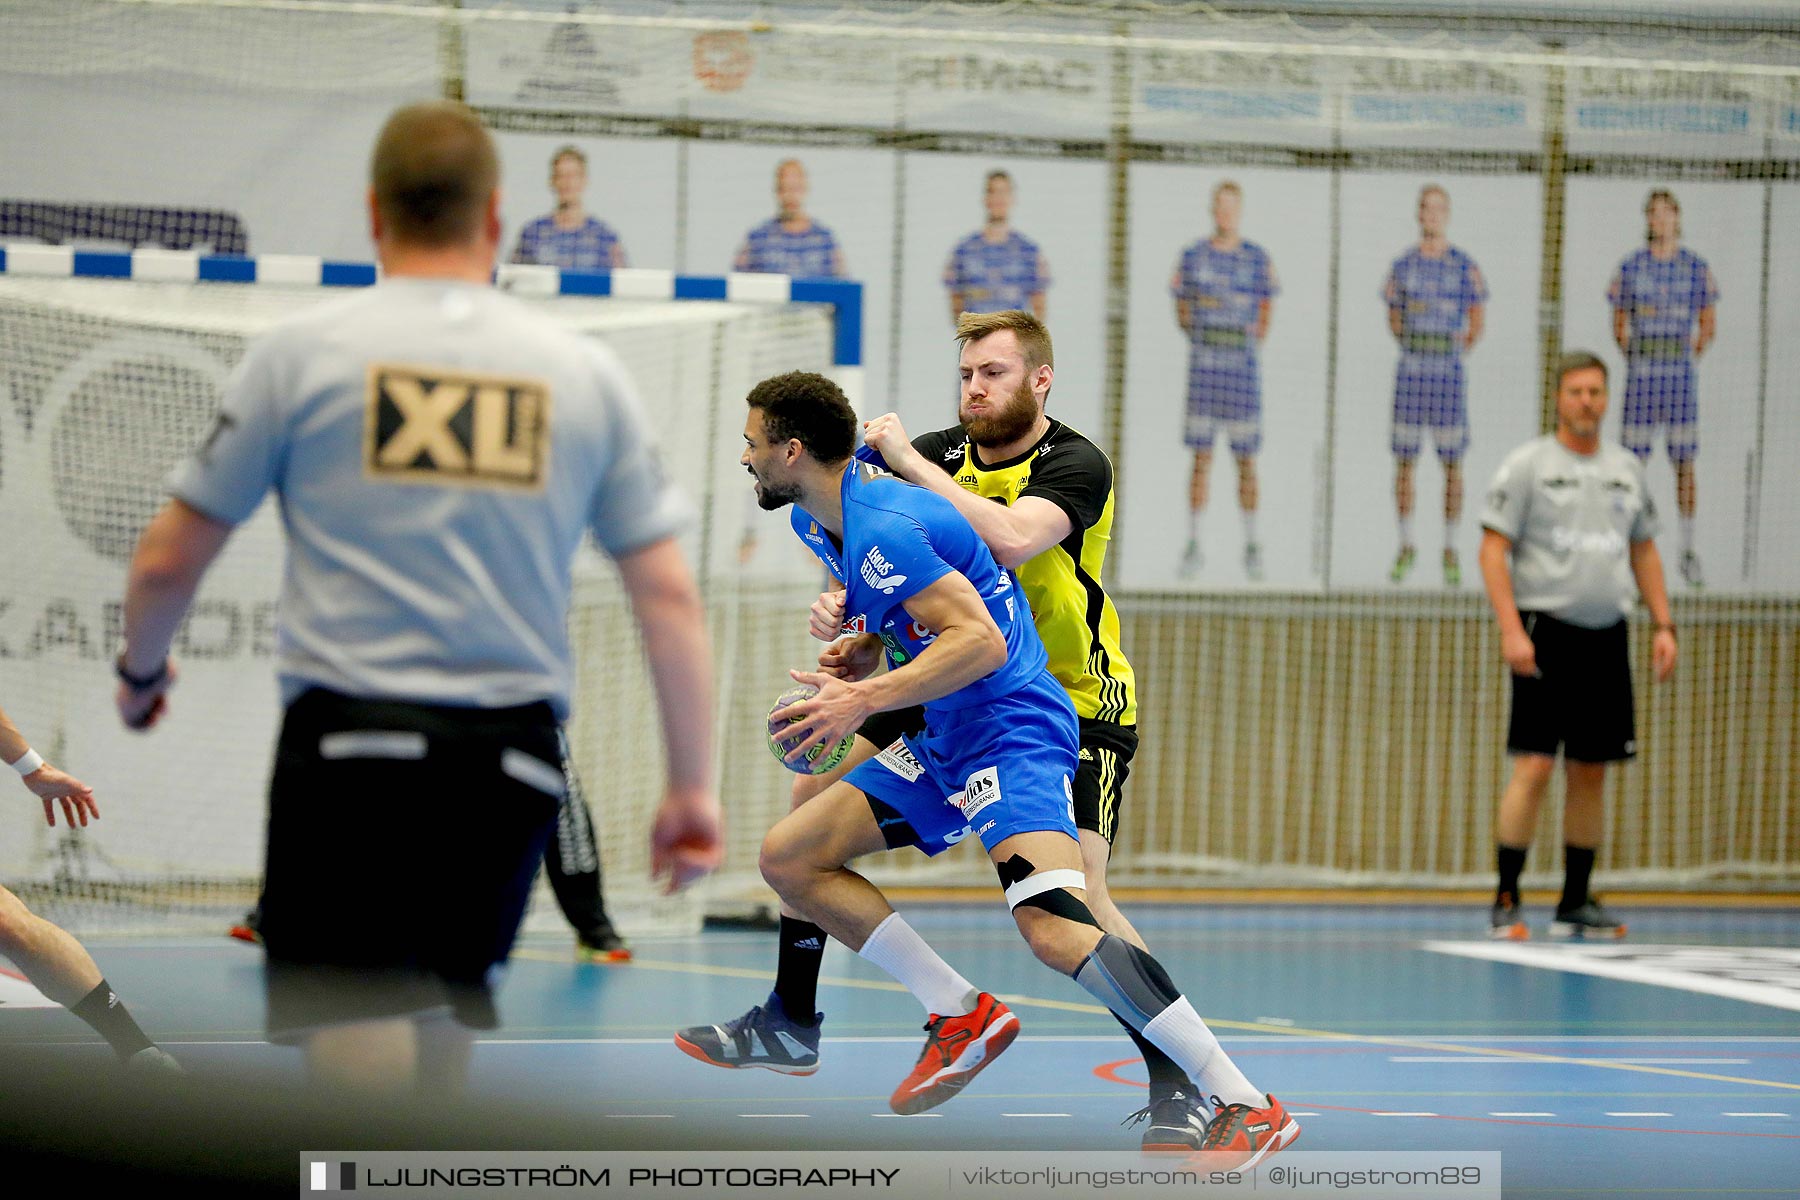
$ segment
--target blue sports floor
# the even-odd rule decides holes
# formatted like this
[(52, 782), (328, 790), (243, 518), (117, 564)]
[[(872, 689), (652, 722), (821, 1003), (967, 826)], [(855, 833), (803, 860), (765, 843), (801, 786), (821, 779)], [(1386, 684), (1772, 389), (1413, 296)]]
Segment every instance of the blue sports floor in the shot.
[[(1500, 1150), (1506, 1196), (1800, 1196), (1800, 909), (1634, 908), (1623, 894), (1612, 905), (1631, 921), (1631, 939), (1594, 948), (1534, 941), (1496, 945), (1479, 936), (1485, 912), (1465, 907), (1127, 905), (1140, 930), (1252, 1080), (1282, 1099), (1304, 1126), (1297, 1150)], [(1138, 1134), (1119, 1123), (1146, 1101), (1141, 1064), (1117, 1027), (1077, 986), (1034, 962), (997, 902), (986, 905), (901, 905), (914, 925), (973, 981), (1009, 1001), (1024, 1025), (1022, 1037), (957, 1099), (921, 1117), (893, 1117), (886, 1097), (916, 1057), (924, 1013), (896, 984), (837, 945), (829, 950), (819, 999), (827, 1015), (821, 1071), (809, 1078), (711, 1068), (679, 1053), (669, 1039), (676, 1026), (726, 1020), (762, 1000), (772, 979), (773, 935), (740, 931), (636, 943), (632, 965), (575, 964), (567, 938), (533, 937), (520, 946), (501, 995), (506, 1027), (477, 1046), (476, 1087), (490, 1097), (527, 1097), (605, 1122), (653, 1122), (705, 1149), (720, 1130), (765, 1129), (771, 1148), (827, 1143), (890, 1148), (1135, 1149)], [(258, 949), (220, 938), (89, 943), (107, 976), (148, 1030), (194, 1071), (299, 1079), (298, 1054), (262, 1042)], [(66, 1012), (0, 1004), (0, 1044), (67, 1043), (69, 1056), (104, 1056), (105, 1050)]]

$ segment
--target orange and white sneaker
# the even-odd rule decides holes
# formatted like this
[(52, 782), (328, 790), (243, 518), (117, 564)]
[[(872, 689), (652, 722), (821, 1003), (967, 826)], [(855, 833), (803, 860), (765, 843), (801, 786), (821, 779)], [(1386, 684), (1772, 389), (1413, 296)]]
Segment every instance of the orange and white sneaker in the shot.
[(946, 1016), (932, 1015), (924, 1027), (927, 1038), (915, 1067), (893, 1094), (889, 1103), (893, 1111), (904, 1116), (926, 1111), (954, 1097), (987, 1065), (1009, 1046), (1021, 1030), (1020, 1023), (1007, 1006), (988, 993), (978, 995), (974, 1011), (964, 1015)]
[(1219, 1097), (1213, 1097), (1216, 1113), (1207, 1126), (1200, 1153), (1204, 1162), (1210, 1167), (1235, 1170), (1251, 1167), (1297, 1140), (1301, 1128), (1274, 1097), (1266, 1094), (1267, 1107), (1258, 1108), (1240, 1103), (1224, 1104)]

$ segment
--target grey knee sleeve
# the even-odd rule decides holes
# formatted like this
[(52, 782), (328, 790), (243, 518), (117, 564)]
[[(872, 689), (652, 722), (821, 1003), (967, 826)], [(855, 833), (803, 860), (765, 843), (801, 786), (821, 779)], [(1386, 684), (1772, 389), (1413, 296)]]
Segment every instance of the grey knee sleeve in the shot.
[(1073, 976), (1078, 983), (1116, 1015), (1140, 1031), (1179, 998), (1179, 993), (1164, 970), (1156, 960), (1127, 941), (1104, 933), (1095, 948), (1083, 961)]

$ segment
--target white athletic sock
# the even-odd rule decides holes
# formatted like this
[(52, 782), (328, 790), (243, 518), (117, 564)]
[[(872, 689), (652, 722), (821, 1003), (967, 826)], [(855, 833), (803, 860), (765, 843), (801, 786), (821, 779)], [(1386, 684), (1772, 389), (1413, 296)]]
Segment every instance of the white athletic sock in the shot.
[(1409, 547), (1414, 545), (1413, 539), (1412, 522), (1410, 515), (1398, 517), (1398, 524), (1401, 547)]
[(1173, 1059), (1200, 1088), (1204, 1097), (1218, 1096), (1225, 1104), (1241, 1103), (1260, 1108), (1268, 1104), (1264, 1094), (1257, 1090), (1236, 1066), (1186, 997), (1182, 996), (1148, 1023), (1143, 1030), (1144, 1035)]
[(1460, 518), (1446, 518), (1445, 529), (1445, 549), (1453, 552), (1457, 550), (1460, 521)]
[(1248, 544), (1255, 544), (1257, 540), (1256, 521), (1257, 515), (1255, 509), (1246, 509), (1242, 511), (1245, 534), (1245, 539)]
[(964, 1015), (973, 1011), (979, 991), (949, 965), (896, 913), (892, 913), (871, 933), (858, 953), (904, 985), (932, 1015)]
[(1198, 542), (1200, 538), (1204, 508), (1190, 509), (1188, 527), (1190, 541)]
[(1695, 520), (1694, 516), (1679, 516), (1679, 530), (1681, 549), (1684, 554), (1692, 551), (1694, 546)]

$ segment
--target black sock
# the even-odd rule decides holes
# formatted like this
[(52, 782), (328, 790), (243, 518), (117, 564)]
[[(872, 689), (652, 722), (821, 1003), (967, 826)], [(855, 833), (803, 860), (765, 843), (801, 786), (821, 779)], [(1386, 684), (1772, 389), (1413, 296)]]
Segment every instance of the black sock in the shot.
[(1497, 858), (1499, 881), (1496, 896), (1496, 903), (1502, 903), (1502, 897), (1510, 896), (1513, 903), (1519, 903), (1519, 878), (1526, 860), (1529, 847), (1519, 848), (1497, 845)]
[(1121, 1017), (1114, 1015), (1143, 1057), (1149, 1076), (1149, 1096), (1152, 1101), (1163, 1099), (1178, 1090), (1193, 1097), (1197, 1090), (1180, 1067), (1153, 1043)]
[(125, 1006), (117, 997), (104, 979), (90, 993), (69, 1010), (104, 1037), (122, 1060), (154, 1044), (145, 1035)]
[(1588, 890), (1596, 853), (1596, 849), (1565, 845), (1565, 880), (1563, 893), (1557, 907), (1558, 914), (1570, 912), (1586, 903), (1589, 898)]
[(778, 966), (774, 991), (790, 1019), (808, 1027), (814, 1023), (816, 1011), (816, 990), (827, 935), (821, 927), (799, 918), (783, 915), (780, 919)]

